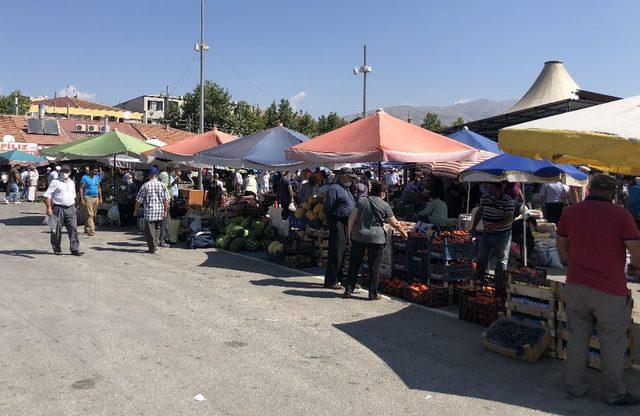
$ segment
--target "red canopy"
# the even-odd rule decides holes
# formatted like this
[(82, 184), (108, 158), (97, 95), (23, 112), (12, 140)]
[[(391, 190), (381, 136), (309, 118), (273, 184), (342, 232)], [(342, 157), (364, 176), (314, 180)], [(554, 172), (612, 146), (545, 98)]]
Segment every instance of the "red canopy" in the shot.
[(372, 115), (292, 147), (286, 151), (286, 156), (290, 159), (314, 162), (352, 163), (369, 162), (392, 162), (409, 163), (432, 162), (445, 162), (471, 160), (475, 158), (476, 150), (466, 145), (391, 116), (380, 110)]
[(198, 152), (210, 149), (222, 144), (232, 141), (238, 138), (237, 136), (222, 132), (214, 128), (213, 130), (178, 141), (171, 144), (144, 152), (145, 155), (171, 159), (175, 156), (191, 157)]

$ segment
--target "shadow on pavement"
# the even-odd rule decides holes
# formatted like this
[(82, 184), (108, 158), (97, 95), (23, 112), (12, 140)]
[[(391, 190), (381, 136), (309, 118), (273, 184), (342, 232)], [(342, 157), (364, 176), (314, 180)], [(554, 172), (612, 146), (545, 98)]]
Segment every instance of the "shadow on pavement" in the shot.
[(294, 271), (259, 261), (250, 259), (245, 257), (238, 256), (226, 251), (206, 250), (207, 259), (198, 266), (226, 269), (238, 272), (246, 272), (266, 275), (278, 278), (295, 277), (299, 277), (304, 275)]
[(44, 217), (43, 213), (38, 215), (31, 215), (27, 217), (18, 217), (12, 218), (0, 219), (0, 224), (3, 224), (7, 226), (44, 226), (43, 221), (44, 221)]
[(107, 242), (106, 244), (111, 246), (124, 247), (147, 247), (147, 245), (145, 244), (140, 243), (120, 242)]
[(341, 293), (332, 290), (320, 291), (315, 291), (293, 290), (286, 290), (282, 293), (289, 295), (301, 297), (320, 298), (336, 298), (341, 296)]
[(140, 249), (136, 249), (130, 248), (132, 249), (120, 248), (115, 248), (103, 247), (95, 246), (93, 247), (89, 247), (93, 250), (98, 251), (112, 252), (131, 253), (145, 253), (145, 252), (147, 248), (146, 246), (140, 246), (139, 245)]
[(29, 258), (35, 258), (34, 255), (53, 255), (53, 251), (43, 250), (0, 250), (0, 255), (4, 255), (11, 256)]
[[(457, 325), (451, 325), (451, 319), (433, 314), (425, 320), (425, 311), (415, 306), (409, 306), (397, 312), (355, 322), (333, 325), (363, 345), (385, 362), (409, 388), (418, 390), (484, 399), (561, 415), (586, 414), (600, 415), (613, 413), (613, 409), (599, 400), (599, 372), (590, 370), (591, 389), (586, 399), (572, 399), (564, 391), (562, 380), (563, 362), (544, 357), (536, 364), (524, 363), (483, 350), (480, 344), (481, 327), (461, 322)], [(640, 384), (640, 373), (630, 369), (625, 373), (631, 391)], [(491, 403), (487, 403), (483, 407), (491, 412)]]
[(273, 286), (282, 287), (297, 288), (318, 289), (323, 287), (323, 283), (316, 283), (300, 281), (291, 281), (280, 279), (264, 279), (260, 280), (251, 280), (250, 283), (257, 286)]

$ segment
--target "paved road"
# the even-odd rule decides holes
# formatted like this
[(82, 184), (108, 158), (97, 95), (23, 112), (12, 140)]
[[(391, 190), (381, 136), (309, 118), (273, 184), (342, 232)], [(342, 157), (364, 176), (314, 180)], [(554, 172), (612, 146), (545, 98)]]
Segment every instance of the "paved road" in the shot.
[[(316, 278), (232, 254), (210, 250), (164, 249), (157, 257), (143, 254), (145, 247), (141, 236), (99, 229), (95, 237), (80, 237), (84, 258), (51, 255), (46, 226), (42, 226), (41, 205), (0, 206), (0, 415), (419, 415), (550, 414), (573, 415), (638, 414), (607, 407), (598, 401), (597, 372), (591, 371), (595, 386), (586, 400), (572, 400), (562, 392), (560, 361), (545, 359), (531, 366), (480, 349), (481, 328), (431, 311), (392, 300), (373, 302), (341, 299), (333, 292), (324, 290)], [(634, 387), (640, 387), (640, 371), (630, 369), (628, 377)], [(193, 398), (200, 393), (207, 399), (199, 402)]]

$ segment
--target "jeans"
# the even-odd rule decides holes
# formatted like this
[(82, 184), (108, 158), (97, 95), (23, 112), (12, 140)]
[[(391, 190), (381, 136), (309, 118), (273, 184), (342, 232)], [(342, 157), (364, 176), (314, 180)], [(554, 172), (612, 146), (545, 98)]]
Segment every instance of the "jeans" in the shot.
[(507, 266), (511, 242), (511, 230), (508, 230), (495, 233), (490, 233), (484, 232), (481, 237), (479, 251), (477, 261), (477, 273), (480, 277), (487, 273), (489, 260), (493, 254), (496, 258), (496, 264), (495, 271), (497, 276), (506, 270)]
[(378, 280), (385, 244), (364, 243), (357, 241), (351, 241), (351, 255), (349, 261), (349, 271), (345, 287), (346, 291), (353, 292), (357, 279), (358, 274), (363, 260), (365, 250), (366, 250), (368, 258), (370, 282), (369, 287), (369, 299), (376, 299), (377, 295)]
[(51, 231), (51, 242), (54, 252), (61, 252), (62, 227), (64, 226), (67, 230), (70, 242), (70, 250), (76, 253), (79, 249), (79, 242), (77, 232), (77, 226), (76, 207), (74, 206), (66, 207), (53, 205), (52, 210), (53, 214), (57, 219), (56, 227)]
[(171, 217), (169, 211), (168, 211), (166, 216), (163, 219), (161, 223), (159, 234), (159, 242), (162, 244), (168, 244), (170, 239), (171, 219)]
[(24, 185), (20, 195), (20, 199), (26, 199), (28, 194), (29, 187), (26, 185)]
[(17, 183), (11, 183), (9, 186), (9, 191), (5, 199), (8, 201), (14, 202), (18, 201), (19, 197), (19, 193), (18, 195), (19, 189)]

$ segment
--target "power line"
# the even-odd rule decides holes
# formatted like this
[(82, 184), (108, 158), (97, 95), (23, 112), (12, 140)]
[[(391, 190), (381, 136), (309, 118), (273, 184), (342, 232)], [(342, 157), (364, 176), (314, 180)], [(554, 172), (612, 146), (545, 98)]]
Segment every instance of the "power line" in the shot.
[(191, 61), (176, 84), (175, 84), (173, 88), (175, 92), (176, 91), (183, 80), (187, 73), (190, 69), (194, 62), (198, 56), (196, 55), (194, 55)]
[(266, 96), (274, 101), (278, 101), (277, 100), (273, 94), (271, 94), (263, 89), (258, 85), (245, 76), (237, 70), (235, 69), (229, 64), (224, 60), (219, 57), (218, 56), (218, 60), (224, 64), (227, 68), (236, 74), (236, 75), (244, 80)]

